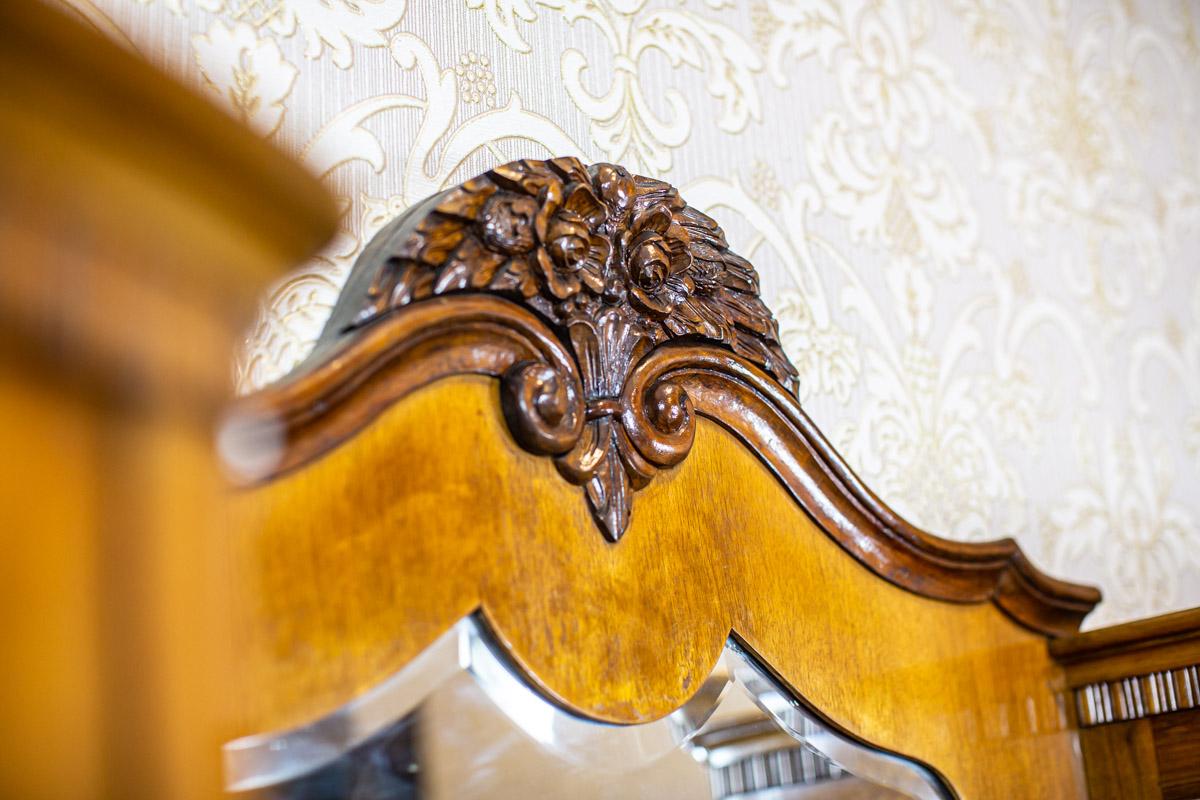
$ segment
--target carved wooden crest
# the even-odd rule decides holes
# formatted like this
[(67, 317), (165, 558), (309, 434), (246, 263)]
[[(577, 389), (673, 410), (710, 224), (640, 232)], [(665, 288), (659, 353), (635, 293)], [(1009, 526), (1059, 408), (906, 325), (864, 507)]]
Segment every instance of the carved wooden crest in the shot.
[(498, 378), (506, 426), (523, 450), (552, 457), (561, 476), (585, 489), (593, 518), (607, 538), (616, 542), (629, 525), (633, 496), (661, 470), (679, 464), (693, 448), (700, 417), (719, 425), (752, 452), (820, 529), (873, 573), (922, 596), (961, 603), (992, 602), (1026, 627), (1056, 635), (1074, 630), (1100, 598), (1096, 590), (1055, 580), (1035, 569), (1012, 539), (969, 543), (944, 540), (909, 524), (869, 490), (804, 413), (795, 394), (795, 372), (782, 352), (775, 322), (758, 295), (758, 277), (750, 264), (731, 252), (714, 220), (687, 206), (671, 186), (605, 163), (586, 168), (577, 159), (511, 163), (427, 199), (383, 228), (358, 259), (313, 353), (286, 378), (233, 404), (221, 427), (224, 463), (241, 484), (266, 484), (314, 464), (414, 391), (445, 378), (474, 374)]
[[(965, 796), (1045, 796), (1075, 796), (1071, 726), (1044, 637), (1072, 633), (1100, 598), (1094, 589), (1058, 581), (1035, 568), (1012, 539), (968, 543), (941, 539), (908, 523), (871, 492), (804, 413), (752, 266), (729, 252), (719, 228), (665, 185), (610, 166), (559, 160), (509, 164), (417, 204), (378, 233), (359, 259), (311, 356), (287, 377), (233, 404), (219, 431), (225, 465), (243, 485), (232, 548), (249, 677), (246, 705), (258, 715), (248, 734), (305, 724), (318, 738), (254, 735), (231, 752), (293, 755), (289, 742), (316, 741), (326, 753), (330, 734), (376, 735), (343, 713), (348, 697), (397, 697), (390, 678), (470, 613), (541, 696), (582, 717), (619, 726), (665, 720), (689, 701), (731, 637), (781, 687), (838, 731), (927, 765)], [(636, 492), (674, 464), (670, 480), (638, 497), (638, 518), (629, 519)], [(615, 546), (596, 536), (575, 485), (584, 487), (594, 520)], [(1047, 751), (1066, 767), (1056, 773), (1037, 768)]]
[(564, 478), (584, 487), (596, 522), (609, 540), (619, 540), (629, 522), (633, 493), (646, 486), (659, 468), (675, 464), (685, 456), (693, 438), (692, 411), (686, 391), (669, 381), (643, 387), (631, 378), (637, 365), (651, 351), (676, 339), (720, 343), (767, 372), (793, 392), (797, 373), (781, 349), (776, 322), (760, 298), (758, 276), (749, 262), (730, 251), (722, 230), (711, 218), (687, 205), (670, 184), (634, 175), (614, 164), (584, 165), (573, 157), (543, 161), (520, 161), (505, 165), (430, 199), (381, 231), (360, 258), (326, 331), (337, 336), (361, 328), (395, 309), (435, 296), (453, 293), (490, 293), (523, 303), (543, 317), (574, 353), (574, 363), (567, 372), (541, 361), (518, 361), (503, 375), (504, 414), (517, 441), (530, 452), (551, 455)]

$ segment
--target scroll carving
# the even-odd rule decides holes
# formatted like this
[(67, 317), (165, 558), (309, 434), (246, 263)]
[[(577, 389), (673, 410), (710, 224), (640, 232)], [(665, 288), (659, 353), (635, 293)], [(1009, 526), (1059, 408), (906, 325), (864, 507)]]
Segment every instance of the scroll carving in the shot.
[(382, 231), (355, 266), (355, 276), (366, 292), (346, 291), (329, 325), (340, 335), (362, 327), (395, 309), (441, 294), (472, 292), (496, 294), (524, 304), (541, 315), (573, 350), (577, 375), (562, 374), (549, 364), (522, 361), (511, 366), (502, 377), (503, 410), (514, 437), (527, 451), (552, 457), (564, 478), (584, 488), (595, 520), (606, 537), (616, 542), (629, 525), (633, 494), (648, 484), (658, 469), (678, 463), (689, 451), (694, 433), (694, 417), (686, 390), (667, 381), (638, 387), (628, 381), (637, 363), (655, 348), (677, 338), (723, 344), (794, 391), (796, 373), (780, 347), (777, 324), (760, 297), (758, 277), (751, 263), (731, 252), (722, 231), (712, 219), (687, 205), (670, 184), (638, 176), (610, 163), (586, 167), (574, 157), (544, 161), (521, 161), (502, 166), (444, 193)]

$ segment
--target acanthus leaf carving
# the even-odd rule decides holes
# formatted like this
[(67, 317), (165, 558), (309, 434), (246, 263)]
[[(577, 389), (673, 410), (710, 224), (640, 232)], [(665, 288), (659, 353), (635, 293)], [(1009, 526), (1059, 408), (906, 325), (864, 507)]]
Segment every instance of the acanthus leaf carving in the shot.
[(722, 343), (794, 391), (796, 372), (783, 353), (775, 320), (759, 296), (758, 277), (751, 263), (731, 252), (718, 224), (686, 204), (671, 185), (604, 163), (586, 167), (576, 158), (511, 162), (434, 197), (385, 227), (362, 254), (326, 330), (339, 336), (365, 326), (393, 310), (441, 294), (472, 292), (496, 294), (531, 308), (547, 320), (575, 355), (575, 375), (560, 374), (555, 366), (534, 362), (515, 363), (502, 378), (502, 403), (511, 433), (527, 451), (553, 457), (563, 478), (584, 488), (596, 522), (607, 539), (617, 541), (629, 525), (633, 494), (648, 485), (657, 470), (677, 464), (688, 453), (694, 434), (694, 417), (686, 391), (667, 380), (644, 386), (631, 379), (638, 361), (654, 349), (678, 338)]

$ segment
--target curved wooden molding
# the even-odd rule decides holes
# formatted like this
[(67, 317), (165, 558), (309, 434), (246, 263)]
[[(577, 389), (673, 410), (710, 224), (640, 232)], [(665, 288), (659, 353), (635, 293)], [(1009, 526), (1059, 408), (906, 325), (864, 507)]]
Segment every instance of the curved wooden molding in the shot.
[(1018, 622), (1049, 635), (1072, 632), (1100, 599), (1099, 591), (1049, 578), (1031, 565), (1011, 538), (985, 543), (952, 543), (906, 523), (863, 484), (802, 411), (793, 391), (795, 372), (782, 352), (774, 319), (760, 299), (754, 267), (729, 251), (720, 227), (684, 203), (672, 187), (603, 163), (587, 169), (573, 158), (544, 162), (515, 162), (429, 199), (383, 229), (360, 257), (313, 355), (291, 377), (236, 404), (223, 430), (226, 461), (248, 483), (265, 481), (319, 457), (414, 389), (445, 376), (470, 373), (499, 377), (504, 414), (513, 437), (528, 452), (553, 457), (563, 478), (584, 487), (598, 526), (614, 542), (627, 527), (634, 493), (687, 456), (701, 415), (730, 430), (768, 466), (796, 500), (830, 537), (879, 576), (922, 595), (955, 602), (993, 602)]

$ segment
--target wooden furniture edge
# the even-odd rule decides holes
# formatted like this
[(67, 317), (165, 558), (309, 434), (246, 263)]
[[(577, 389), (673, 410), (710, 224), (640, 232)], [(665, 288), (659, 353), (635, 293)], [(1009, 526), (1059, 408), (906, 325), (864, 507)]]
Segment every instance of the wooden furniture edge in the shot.
[[(256, 135), (248, 135), (209, 100), (149, 66), (133, 52), (71, 20), (64, 11), (33, 0), (0, 3), (0, 64), (10, 73), (5, 87), (14, 94), (6, 102), (19, 104), (26, 95), (37, 100), (25, 106), (52, 120), (63, 130), (78, 130), (91, 151), (119, 153), (123, 168), (173, 172), (194, 188), (192, 195), (249, 237), (263, 242), (273, 255), (281, 254), (295, 261), (308, 257), (335, 234), (338, 212), (331, 196), (305, 168)], [(234, 276), (233, 285), (238, 286), (278, 278), (275, 272), (252, 276)], [(43, 64), (41, 71), (22, 70), (25, 62)], [(210, 269), (219, 276), (226, 265), (212, 264)], [(111, 108), (125, 109), (127, 114), (113, 115)], [(35, 55), (40, 53), (54, 53), (52, 60)]]
[(1126, 653), (1142, 650), (1160, 648), (1166, 645), (1187, 641), (1200, 642), (1200, 608), (1193, 608), (1092, 630), (1057, 640), (1050, 645), (1050, 651), (1059, 662), (1066, 665), (1095, 660), (1119, 653)]
[(918, 594), (952, 602), (992, 602), (1014, 620), (1049, 637), (1072, 633), (1100, 599), (1098, 590), (1052, 578), (1037, 570), (1011, 538), (975, 544), (945, 540), (908, 523), (871, 492), (810, 421), (790, 388), (796, 375), (779, 346), (776, 322), (758, 297), (757, 275), (749, 263), (730, 252), (717, 223), (685, 204), (672, 187), (607, 164), (585, 167), (574, 159), (508, 164), (419, 204), (383, 229), (360, 256), (313, 355), (288, 378), (234, 404), (222, 430), (223, 451), (235, 477), (246, 486), (264, 482), (308, 463), (350, 437), (389, 406), (415, 389), (448, 375), (474, 373), (500, 378), (503, 409), (512, 434), (526, 451), (553, 457), (565, 479), (585, 487), (598, 527), (615, 542), (627, 523), (635, 491), (686, 456), (700, 415), (729, 429), (761, 459), (823, 530), (875, 574)]
[(1127, 722), (1200, 707), (1200, 607), (1082, 633), (1050, 642), (1050, 654), (1064, 667), (1081, 727)]

